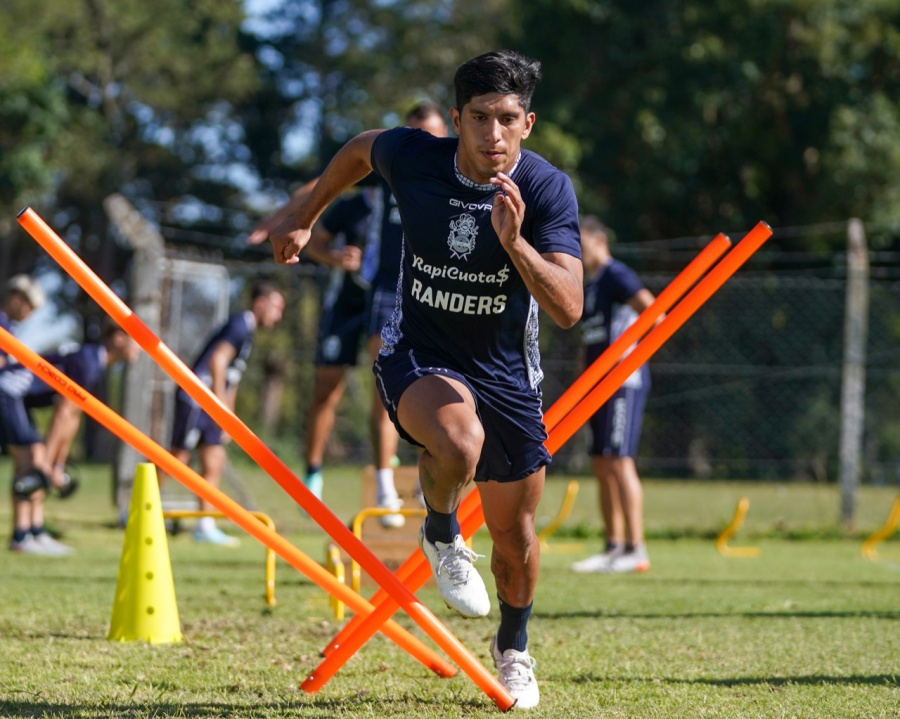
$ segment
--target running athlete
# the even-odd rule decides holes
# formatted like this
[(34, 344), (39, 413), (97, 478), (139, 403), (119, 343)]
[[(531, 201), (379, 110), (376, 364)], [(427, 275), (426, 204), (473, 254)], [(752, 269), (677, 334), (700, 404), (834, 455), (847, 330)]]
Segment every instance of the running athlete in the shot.
[(444, 601), (466, 617), (485, 616), (491, 607), (485, 586), (461, 537), (456, 512), (465, 485), (477, 480), (486, 521), (493, 541), (491, 564), (499, 598), (500, 626), (490, 645), (501, 681), (523, 709), (539, 704), (539, 692), (527, 646), (527, 626), (539, 569), (539, 546), (533, 525), (549, 458), (541, 410), (538, 317), (539, 308), (566, 329), (581, 317), (583, 299), (577, 203), (570, 180), (541, 157), (520, 147), (536, 121), (530, 106), (541, 63), (509, 50), (476, 56), (459, 67), (455, 76), (456, 106), (449, 110), (458, 139), (441, 139), (410, 128), (364, 131), (338, 151), (306, 201), (271, 236), (276, 262), (294, 264), (318, 215), (340, 192), (373, 169), (387, 180), (396, 199), (405, 234), (397, 310), (383, 332), (384, 345), (374, 369), (381, 396), (402, 437), (422, 447), (418, 471), (429, 513), (419, 538)]
[[(23, 321), (29, 317), (33, 311), (38, 309), (44, 304), (45, 298), (44, 292), (33, 278), (23, 273), (10, 278), (4, 286), (4, 292), (0, 304), (0, 327), (10, 332), (16, 324)], [(0, 369), (8, 363), (8, 355), (0, 348)]]
[[(252, 290), (250, 309), (231, 315), (225, 323), (212, 334), (192, 366), (192, 370), (213, 392), (223, 404), (233, 410), (238, 386), (246, 366), (257, 326), (270, 330), (281, 320), (285, 304), (284, 297), (274, 284), (259, 281)], [(219, 486), (226, 459), (224, 444), (226, 440), (221, 429), (214, 421), (182, 388), (177, 391), (172, 431), (172, 455), (187, 465), (195, 449), (199, 458), (203, 477), (215, 487)], [(236, 546), (240, 543), (238, 539), (221, 531), (216, 525), (213, 516), (199, 518), (193, 537), (196, 541), (225, 546)], [(212, 511), (212, 506), (200, 499), (200, 511)]]
[[(74, 488), (64, 468), (80, 424), (81, 409), (74, 401), (60, 395), (25, 367), (18, 364), (8, 364), (0, 373), (0, 443), (8, 449), (14, 464), (13, 492), (13, 532), (9, 545), (10, 550), (21, 553), (60, 556), (69, 555), (75, 550), (50, 536), (44, 529), (44, 498), (51, 487), (61, 491), (64, 496)], [(132, 363), (138, 356), (139, 346), (118, 326), (109, 324), (100, 343), (64, 346), (58, 352), (45, 355), (43, 359), (92, 394), (96, 394), (101, 387), (109, 367), (121, 361)], [(53, 415), (44, 439), (39, 432), (32, 416), (32, 409), (53, 407)]]
[[(633, 373), (622, 386), (589, 420), (593, 441), (589, 451), (592, 458), (592, 469), (598, 481), (601, 515), (603, 519), (606, 544), (603, 551), (573, 564), (572, 569), (577, 572), (618, 573), (647, 571), (650, 565), (644, 540), (643, 521), (643, 491), (634, 460), (640, 435), (643, 413), (650, 387), (650, 374), (646, 363)], [(655, 299), (633, 270), (610, 255), (606, 228), (596, 216), (585, 216), (580, 221), (583, 262), (588, 281), (585, 293), (585, 307), (581, 325), (585, 366), (590, 366), (637, 318)]]

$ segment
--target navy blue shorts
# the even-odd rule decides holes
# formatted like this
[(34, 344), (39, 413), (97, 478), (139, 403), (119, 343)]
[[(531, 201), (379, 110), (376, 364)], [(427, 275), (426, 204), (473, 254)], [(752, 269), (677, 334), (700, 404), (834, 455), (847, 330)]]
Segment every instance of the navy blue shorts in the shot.
[(373, 287), (368, 296), (367, 319), (368, 336), (380, 334), (382, 329), (390, 320), (395, 310), (397, 302), (396, 293), (396, 287), (389, 288), (379, 288)]
[(495, 480), (501, 482), (515, 481), (526, 478), (551, 462), (551, 456), (544, 445), (547, 435), (542, 419), (541, 395), (539, 390), (528, 390), (514, 385), (467, 377), (449, 367), (444, 360), (420, 354), (414, 354), (412, 350), (399, 350), (389, 355), (379, 355), (373, 368), (379, 393), (391, 419), (401, 437), (415, 445), (421, 446), (399, 423), (396, 413), (397, 404), (404, 391), (415, 381), (426, 375), (437, 374), (452, 378), (467, 386), (475, 401), (476, 410), (484, 430), (485, 439), (475, 476), (476, 481)]
[(348, 299), (343, 293), (336, 303), (323, 313), (320, 322), (315, 359), (315, 366), (355, 366), (358, 361), (360, 350), (367, 336), (364, 332), (366, 327), (366, 309), (364, 292), (360, 290), (359, 295)]
[(216, 445), (222, 445), (222, 430), (202, 408), (192, 400), (177, 396), (172, 431), (171, 448), (193, 450), (199, 446)]
[(24, 399), (22, 398), (0, 393), (0, 447), (15, 446), (27, 446), (42, 443), (43, 439), (37, 429)]
[(642, 421), (650, 385), (645, 384), (639, 388), (622, 387), (589, 420), (593, 439), (588, 453), (592, 456), (635, 457), (641, 431)]

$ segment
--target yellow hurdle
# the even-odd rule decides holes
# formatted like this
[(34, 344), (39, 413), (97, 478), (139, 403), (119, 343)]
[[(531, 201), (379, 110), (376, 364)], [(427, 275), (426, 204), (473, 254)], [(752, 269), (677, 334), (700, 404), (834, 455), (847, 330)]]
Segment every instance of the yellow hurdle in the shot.
[(578, 480), (569, 480), (563, 502), (557, 515), (548, 525), (546, 525), (538, 535), (539, 542), (542, 549), (547, 549), (547, 541), (569, 517), (573, 508), (580, 486)]
[(891, 536), (897, 528), (900, 523), (900, 496), (898, 496), (894, 502), (884, 525), (864, 541), (861, 547), (861, 553), (863, 557), (869, 560), (876, 560), (877, 556), (876, 545)]
[[(339, 582), (346, 583), (344, 564), (342, 560), (340, 549), (337, 545), (332, 543), (327, 546), (326, 567), (335, 577)], [(329, 601), (336, 621), (343, 621), (345, 614), (344, 603), (330, 594)]]
[(744, 497), (739, 500), (733, 517), (730, 523), (718, 536), (716, 540), (716, 548), (720, 555), (727, 557), (754, 557), (759, 555), (761, 550), (757, 547), (732, 547), (728, 546), (727, 542), (738, 530), (741, 526), (748, 510), (750, 503), (748, 498)]

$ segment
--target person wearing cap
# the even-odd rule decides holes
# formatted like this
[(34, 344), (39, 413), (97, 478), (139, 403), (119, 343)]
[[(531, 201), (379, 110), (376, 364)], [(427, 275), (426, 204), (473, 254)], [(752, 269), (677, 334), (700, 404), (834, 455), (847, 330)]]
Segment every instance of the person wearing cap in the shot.
[[(69, 496), (77, 486), (66, 472), (65, 465), (80, 424), (81, 408), (71, 399), (59, 394), (24, 365), (10, 363), (0, 370), (0, 443), (13, 459), (12, 501), (13, 507), (13, 524), (9, 547), (12, 552), (50, 556), (64, 556), (72, 553), (72, 548), (56, 540), (45, 530), (43, 502), (49, 490), (54, 489), (62, 497)], [(119, 326), (109, 322), (99, 343), (70, 344), (43, 356), (44, 361), (61, 372), (87, 391), (96, 394), (105, 380), (107, 369), (118, 362), (132, 362), (138, 357), (139, 347)], [(52, 408), (52, 414), (45, 434), (40, 433), (31, 411), (41, 408)]]
[[(32, 312), (40, 308), (45, 302), (45, 295), (39, 284), (31, 276), (24, 274), (17, 274), (9, 279), (5, 285), (0, 305), (0, 327), (10, 332), (14, 325), (27, 319)], [(0, 348), (0, 369), (8, 363), (8, 355)]]

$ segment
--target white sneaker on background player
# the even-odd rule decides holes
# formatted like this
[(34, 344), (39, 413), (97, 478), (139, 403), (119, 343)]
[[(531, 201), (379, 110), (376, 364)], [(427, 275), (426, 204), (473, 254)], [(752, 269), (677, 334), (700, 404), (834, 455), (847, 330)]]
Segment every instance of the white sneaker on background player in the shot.
[(617, 545), (616, 546), (603, 552), (592, 555), (571, 565), (570, 569), (579, 573), (609, 573), (611, 565), (614, 559), (624, 552), (624, 547)]

